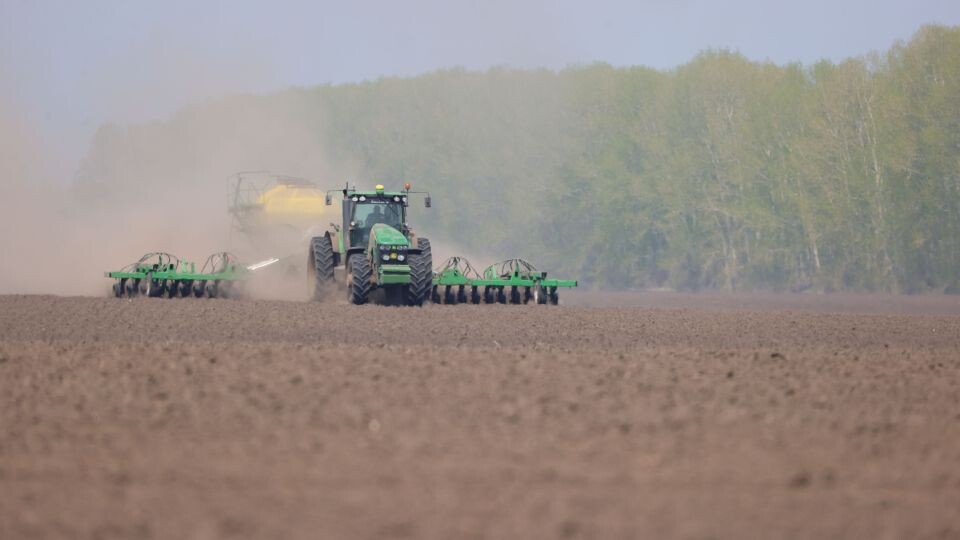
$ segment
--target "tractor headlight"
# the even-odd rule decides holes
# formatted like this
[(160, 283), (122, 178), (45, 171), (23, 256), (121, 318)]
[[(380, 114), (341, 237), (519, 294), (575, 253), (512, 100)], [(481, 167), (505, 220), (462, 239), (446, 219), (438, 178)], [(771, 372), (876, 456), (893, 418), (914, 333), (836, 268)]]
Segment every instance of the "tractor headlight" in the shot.
[(380, 245), (379, 248), (380, 251), (389, 251), (390, 247), (391, 246), (384, 245)]
[(390, 259), (390, 255), (386, 254), (383, 254), (381, 258), (382, 258), (383, 261), (389, 261)]
[(406, 258), (406, 256), (402, 254), (400, 254), (397, 256), (397, 260), (401, 262), (405, 260)]
[(389, 256), (389, 259), (393, 260), (397, 259), (398, 256), (396, 252), (391, 252)]

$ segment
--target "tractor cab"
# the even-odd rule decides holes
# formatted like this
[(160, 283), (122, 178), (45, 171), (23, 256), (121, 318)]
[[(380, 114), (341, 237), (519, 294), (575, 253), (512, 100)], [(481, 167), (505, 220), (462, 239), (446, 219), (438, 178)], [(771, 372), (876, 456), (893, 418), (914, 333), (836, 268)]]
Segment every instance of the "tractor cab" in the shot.
[[(375, 225), (380, 224), (388, 226), (409, 239), (411, 232), (406, 219), (408, 204), (408, 197), (411, 193), (409, 184), (405, 185), (403, 190), (397, 192), (385, 191), (384, 186), (377, 184), (374, 191), (359, 191), (354, 187), (347, 186), (342, 191), (342, 209), (343, 223), (342, 227), (343, 249), (367, 247)], [(326, 204), (332, 204), (332, 199), (328, 191)], [(426, 196), (425, 206), (430, 207), (430, 197)], [(337, 228), (339, 233), (342, 228)]]
[(345, 238), (348, 242), (348, 247), (362, 247), (368, 245), (371, 231), (376, 224), (384, 224), (407, 236), (406, 217), (407, 196), (401, 193), (386, 193), (379, 184), (375, 192), (350, 192), (345, 190), (342, 208), (343, 212), (343, 221), (346, 231)]

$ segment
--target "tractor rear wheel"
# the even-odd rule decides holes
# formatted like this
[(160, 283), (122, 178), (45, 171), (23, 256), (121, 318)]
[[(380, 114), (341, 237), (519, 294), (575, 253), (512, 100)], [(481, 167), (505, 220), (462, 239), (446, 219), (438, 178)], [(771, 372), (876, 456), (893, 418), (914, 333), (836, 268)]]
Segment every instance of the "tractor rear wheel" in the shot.
[(311, 238), (308, 266), (310, 273), (313, 278), (313, 300), (321, 300), (328, 286), (334, 282), (334, 255), (333, 248), (329, 233), (327, 233), (323, 236)]
[(370, 263), (364, 254), (357, 254), (350, 258), (348, 262), (348, 300), (355, 305), (360, 305), (366, 303), (371, 289), (371, 282), (372, 272)]
[(406, 304), (410, 306), (419, 306), (428, 301), (432, 292), (432, 279), (433, 275), (432, 266), (432, 252), (429, 240), (425, 238), (417, 238), (417, 244), (422, 253), (409, 255), (408, 262), (410, 269), (410, 282), (406, 289)]

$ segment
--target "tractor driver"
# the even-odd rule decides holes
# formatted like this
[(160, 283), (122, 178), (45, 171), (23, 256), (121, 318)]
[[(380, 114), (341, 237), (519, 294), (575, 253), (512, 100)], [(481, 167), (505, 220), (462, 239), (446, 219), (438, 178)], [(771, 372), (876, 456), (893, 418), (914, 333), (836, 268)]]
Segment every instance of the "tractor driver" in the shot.
[(368, 218), (367, 223), (368, 228), (372, 228), (374, 224), (382, 223), (386, 223), (385, 217), (379, 205), (375, 206)]

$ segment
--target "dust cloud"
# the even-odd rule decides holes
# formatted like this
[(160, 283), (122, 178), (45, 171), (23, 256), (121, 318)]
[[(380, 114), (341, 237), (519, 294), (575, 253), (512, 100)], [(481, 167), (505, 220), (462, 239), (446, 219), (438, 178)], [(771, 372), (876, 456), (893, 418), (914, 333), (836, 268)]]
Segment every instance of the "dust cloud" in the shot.
[[(0, 294), (18, 293), (72, 295), (108, 295), (110, 282), (102, 272), (121, 268), (148, 252), (165, 251), (199, 264), (211, 253), (226, 250), (242, 252), (242, 261), (255, 261), (258, 256), (286, 256), (290, 253), (252, 253), (241, 235), (231, 233), (229, 177), (237, 171), (263, 169), (334, 184), (339, 174), (328, 167), (321, 141), (299, 122), (287, 99), (278, 104), (260, 105), (250, 96), (228, 96), (200, 107), (180, 109), (171, 119), (177, 130), (162, 129), (162, 124), (106, 125), (97, 130), (91, 150), (74, 179), (52, 178), (44, 174), (44, 163), (57, 157), (34, 133), (9, 99), (0, 106), (0, 250)], [(292, 280), (291, 287), (259, 286), (250, 288), (273, 298), (299, 299), (303, 296), (304, 276), (281, 275)], [(249, 100), (250, 106), (232, 107), (237, 100)], [(123, 152), (123, 145), (136, 146), (137, 151)], [(148, 157), (124, 161), (130, 154)]]

